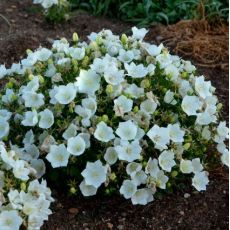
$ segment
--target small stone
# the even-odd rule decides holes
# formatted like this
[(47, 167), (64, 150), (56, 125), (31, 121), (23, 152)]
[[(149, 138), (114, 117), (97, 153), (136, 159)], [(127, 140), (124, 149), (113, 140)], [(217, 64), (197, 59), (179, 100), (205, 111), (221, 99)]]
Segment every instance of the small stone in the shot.
[(71, 214), (75, 214), (74, 215), (78, 214), (79, 210), (76, 208), (70, 208), (69, 210), (68, 208), (68, 212)]
[(124, 226), (123, 225), (119, 225), (117, 226), (118, 230), (123, 230), (124, 228)]
[(114, 228), (113, 227), (113, 224), (111, 223), (107, 223), (107, 227), (110, 229)]
[(189, 198), (191, 195), (189, 193), (185, 193), (184, 196), (184, 198)]
[(180, 215), (184, 215), (185, 214), (184, 211), (180, 211), (180, 213), (179, 211)]

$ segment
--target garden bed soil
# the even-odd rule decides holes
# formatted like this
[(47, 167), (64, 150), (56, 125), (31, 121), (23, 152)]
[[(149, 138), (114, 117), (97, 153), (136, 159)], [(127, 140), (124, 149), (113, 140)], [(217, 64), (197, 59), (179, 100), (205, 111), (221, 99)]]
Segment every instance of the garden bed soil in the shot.
[[(71, 198), (59, 191), (54, 190), (54, 195), (56, 202), (52, 205), (53, 215), (49, 216), (49, 221), (43, 226), (42, 230), (67, 230), (80, 229), (89, 230), (93, 229), (97, 230), (108, 229), (130, 230), (151, 229), (173, 230), (177, 229), (196, 230), (223, 230), (228, 229), (228, 192), (228, 171), (222, 167), (210, 173), (210, 184), (206, 192), (198, 193), (191, 189), (187, 191), (178, 191), (173, 194), (169, 194), (145, 206), (132, 206), (130, 202), (125, 200), (121, 197), (116, 196), (112, 197), (101, 197), (97, 196), (89, 199), (74, 197)], [(50, 47), (52, 40), (64, 37), (71, 39), (72, 33), (76, 31), (79, 35), (81, 39), (85, 39), (92, 31), (97, 32), (104, 28), (110, 29), (115, 33), (119, 34), (130, 31), (131, 25), (118, 21), (105, 18), (96, 18), (86, 13), (76, 14), (70, 21), (57, 25), (51, 25), (44, 22), (42, 15), (36, 11), (37, 7), (31, 4), (32, 0), (0, 0), (0, 63), (4, 63), (8, 66), (24, 57), (27, 49), (35, 49), (41, 45)], [(183, 21), (168, 27), (160, 25), (154, 25), (150, 27), (149, 33), (146, 39), (151, 42), (158, 43), (163, 42), (170, 50), (186, 59), (192, 60), (197, 65), (199, 74), (204, 74), (216, 88), (217, 94), (224, 105), (223, 118), (228, 120), (228, 87), (229, 83), (228, 72), (228, 26), (224, 25), (220, 26), (210, 26), (204, 21), (199, 22), (189, 21)], [(191, 195), (187, 198), (183, 197), (185, 192)]]

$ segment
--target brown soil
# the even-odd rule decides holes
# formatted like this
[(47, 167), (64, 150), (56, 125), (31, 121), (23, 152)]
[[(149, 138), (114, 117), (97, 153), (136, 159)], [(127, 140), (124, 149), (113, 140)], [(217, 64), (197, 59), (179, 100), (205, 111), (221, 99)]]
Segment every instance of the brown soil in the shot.
[[(210, 184), (206, 192), (198, 194), (191, 189), (187, 191), (191, 196), (188, 198), (184, 198), (184, 191), (178, 191), (173, 194), (168, 194), (160, 200), (159, 199), (146, 206), (132, 206), (130, 202), (116, 196), (111, 198), (95, 196), (89, 199), (81, 198), (69, 198), (60, 192), (54, 191), (54, 195), (56, 200), (52, 207), (54, 214), (50, 216), (49, 221), (44, 225), (43, 230), (52, 230), (93, 229), (97, 230), (106, 229), (132, 230), (147, 229), (152, 229), (173, 230), (177, 229), (196, 230), (223, 230), (228, 229), (228, 173), (226, 169), (219, 169), (211, 173)], [(77, 15), (68, 22), (63, 23), (59, 25), (50, 25), (44, 22), (40, 13), (35, 11), (36, 7), (31, 4), (32, 0), (0, 0), (0, 63), (4, 63), (9, 66), (13, 62), (19, 61), (25, 54), (26, 48), (35, 49), (40, 45), (49, 47), (53, 39), (64, 37), (71, 39), (72, 33), (76, 31), (83, 40), (92, 31), (98, 32), (103, 28), (108, 28), (118, 34), (129, 31), (131, 25), (105, 18), (96, 18), (85, 13)], [(163, 42), (169, 49), (187, 59), (192, 60), (198, 67), (198, 73), (206, 75), (217, 89), (217, 93), (221, 101), (224, 105), (223, 118), (228, 120), (228, 33), (228, 26), (223, 26), (218, 28), (209, 26), (204, 22), (182, 22), (168, 27), (157, 25), (151, 27), (147, 40), (153, 42), (158, 43)]]

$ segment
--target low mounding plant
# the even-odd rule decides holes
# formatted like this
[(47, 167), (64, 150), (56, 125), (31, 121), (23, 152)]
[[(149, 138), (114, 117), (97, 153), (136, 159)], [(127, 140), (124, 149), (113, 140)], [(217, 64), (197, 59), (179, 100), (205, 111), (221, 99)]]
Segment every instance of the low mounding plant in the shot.
[[(168, 49), (161, 44), (158, 46), (142, 41), (148, 30), (132, 27), (132, 36), (128, 37), (124, 34), (120, 37), (112, 34), (111, 30), (103, 30), (98, 33), (91, 33), (88, 43), (79, 41), (75, 32), (71, 44), (65, 39), (55, 40), (51, 49), (41, 47), (34, 52), (28, 51), (28, 56), (19, 63), (15, 63), (7, 70), (4, 65), (0, 65), (0, 77), (6, 86), (1, 89), (0, 112), (0, 189), (0, 229), (18, 229), (21, 224), (32, 230), (39, 228), (51, 212), (49, 207), (53, 199), (44, 179), (40, 182), (48, 167), (50, 174), (58, 168), (66, 166), (65, 179), (71, 178), (71, 192), (76, 193), (78, 185), (83, 196), (91, 196), (104, 189), (106, 193), (119, 192), (127, 199), (131, 199), (133, 204), (146, 204), (165, 191), (171, 191), (190, 182), (197, 191), (204, 191), (208, 183), (208, 169), (221, 160), (223, 164), (228, 165), (228, 151), (224, 143), (229, 134), (225, 121), (220, 121), (221, 104), (215, 94), (215, 89), (205, 77), (196, 75), (196, 68), (189, 61), (185, 61), (177, 56), (169, 54)], [(213, 150), (213, 146), (217, 147), (218, 152)]]
[(69, 8), (69, 4), (68, 0), (33, 0), (33, 3), (36, 4), (40, 4), (44, 10), (44, 14), (47, 21), (52, 22), (60, 22), (66, 19), (68, 19), (68, 14), (70, 10)]

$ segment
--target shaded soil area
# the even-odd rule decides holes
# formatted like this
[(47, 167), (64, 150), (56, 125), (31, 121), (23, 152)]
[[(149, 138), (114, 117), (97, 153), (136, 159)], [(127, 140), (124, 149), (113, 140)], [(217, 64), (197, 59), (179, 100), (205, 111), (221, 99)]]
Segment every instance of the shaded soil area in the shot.
[[(42, 230), (65, 230), (80, 229), (89, 230), (93, 229), (98, 230), (108, 229), (129, 230), (150, 229), (175, 230), (173, 229), (200, 230), (223, 230), (228, 229), (228, 173), (226, 169), (220, 169), (211, 173), (210, 184), (206, 192), (198, 194), (192, 190), (176, 192), (173, 194), (168, 194), (160, 200), (159, 199), (146, 206), (132, 206), (130, 202), (120, 197), (101, 197), (97, 196), (89, 199), (81, 198), (70, 198), (60, 192), (54, 191), (54, 195), (56, 200), (52, 207), (54, 214), (50, 216), (49, 221), (43, 226)], [(0, 63), (4, 63), (8, 66), (14, 62), (18, 61), (25, 55), (26, 49), (34, 49), (41, 45), (49, 47), (53, 39), (64, 37), (71, 39), (72, 33), (76, 31), (83, 40), (93, 31), (97, 32), (104, 28), (109, 28), (115, 33), (119, 34), (130, 30), (131, 25), (118, 21), (105, 18), (97, 18), (84, 13), (78, 14), (69, 21), (58, 25), (51, 25), (44, 22), (41, 14), (37, 11), (37, 7), (32, 5), (30, 0), (0, 0)], [(167, 27), (160, 25), (154, 25), (150, 27), (150, 31), (147, 37), (147, 40), (158, 44), (162, 42), (174, 53), (191, 60), (197, 65), (199, 74), (204, 74), (211, 81), (215, 87), (220, 100), (224, 104), (223, 119), (228, 119), (228, 87), (229, 83), (228, 70), (228, 26), (224, 25), (219, 27), (206, 25), (206, 22), (183, 22)], [(184, 192), (190, 193), (190, 197), (184, 198)]]

